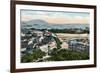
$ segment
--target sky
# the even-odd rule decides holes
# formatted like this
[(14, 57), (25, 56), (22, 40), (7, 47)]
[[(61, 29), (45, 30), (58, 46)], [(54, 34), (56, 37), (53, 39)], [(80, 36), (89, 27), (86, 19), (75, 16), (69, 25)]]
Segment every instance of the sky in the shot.
[(81, 24), (89, 24), (89, 19), (90, 15), (89, 17), (90, 14), (86, 12), (72, 12), (58, 11), (50, 11), (36, 10), (21, 10), (21, 21), (27, 21), (39, 19), (39, 20), (43, 20), (49, 23), (58, 24), (70, 24), (68, 23), (73, 24), (78, 24), (76, 23)]

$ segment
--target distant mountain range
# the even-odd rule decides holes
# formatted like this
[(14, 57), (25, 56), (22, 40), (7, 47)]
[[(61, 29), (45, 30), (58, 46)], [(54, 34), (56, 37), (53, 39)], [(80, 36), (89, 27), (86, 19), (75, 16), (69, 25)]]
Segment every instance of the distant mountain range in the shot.
[(21, 22), (21, 28), (29, 28), (42, 29), (65, 29), (76, 28), (80, 28), (78, 29), (82, 28), (80, 29), (86, 29), (84, 28), (89, 27), (89, 24), (57, 24), (49, 23), (45, 21), (37, 19), (38, 20), (33, 20), (25, 22)]

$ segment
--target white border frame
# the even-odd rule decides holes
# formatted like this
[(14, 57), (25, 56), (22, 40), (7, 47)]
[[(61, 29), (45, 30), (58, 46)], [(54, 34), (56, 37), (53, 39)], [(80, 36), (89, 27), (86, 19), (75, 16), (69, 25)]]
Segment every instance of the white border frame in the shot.
[[(15, 43), (16, 47), (15, 45), (16, 49), (15, 48), (16, 52), (16, 69), (32, 68), (49, 67), (53, 67), (57, 66), (55, 67), (60, 66), (70, 66), (81, 65), (85, 65), (94, 64), (94, 10), (92, 9), (81, 8), (77, 8), (63, 7), (58, 7), (44, 6), (29, 5), (16, 5), (16, 10), (15, 14), (16, 18), (16, 25), (15, 23), (16, 27), (16, 45)], [(45, 10), (60, 11), (66, 11), (81, 12), (89, 12), (90, 14), (90, 32), (91, 30), (90, 35), (90, 59), (89, 60), (85, 60), (75, 61), (76, 60), (72, 61), (67, 61), (53, 62), (43, 62), (39, 63), (41, 62), (37, 63), (20, 63), (20, 10), (22, 9), (37, 10)]]

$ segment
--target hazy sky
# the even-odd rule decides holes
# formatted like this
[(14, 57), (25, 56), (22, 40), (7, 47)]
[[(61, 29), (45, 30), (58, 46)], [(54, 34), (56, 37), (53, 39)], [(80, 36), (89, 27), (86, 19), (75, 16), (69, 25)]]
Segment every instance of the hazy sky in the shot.
[(32, 20), (39, 19), (43, 20), (49, 23), (63, 24), (74, 23), (79, 23), (83, 24), (81, 23), (85, 24), (89, 24), (89, 20), (90, 14), (89, 13), (75, 12), (68, 12), (54, 11), (43, 11), (39, 10), (41, 11), (37, 10), (39, 11), (33, 10), (21, 10), (21, 21), (28, 21)]

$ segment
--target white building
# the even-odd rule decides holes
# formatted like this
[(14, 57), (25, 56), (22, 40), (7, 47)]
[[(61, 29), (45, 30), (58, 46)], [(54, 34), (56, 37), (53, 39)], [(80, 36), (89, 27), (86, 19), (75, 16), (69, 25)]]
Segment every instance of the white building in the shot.
[(34, 33), (38, 35), (36, 36), (43, 36), (43, 32), (38, 30), (33, 30), (32, 32), (34, 35)]

